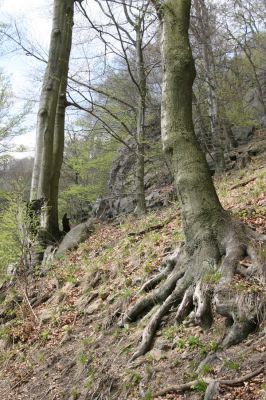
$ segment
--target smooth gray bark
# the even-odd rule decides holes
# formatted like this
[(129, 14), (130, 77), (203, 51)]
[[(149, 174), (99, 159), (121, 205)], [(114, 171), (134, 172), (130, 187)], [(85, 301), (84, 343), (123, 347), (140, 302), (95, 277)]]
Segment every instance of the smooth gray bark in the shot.
[(52, 161), (52, 173), (50, 187), (50, 200), (51, 208), (49, 213), (49, 217), (48, 225), (53, 234), (57, 236), (58, 230), (58, 203), (59, 185), (60, 173), (63, 161), (64, 145), (65, 114), (66, 104), (67, 77), (68, 75), (69, 63), (72, 41), (73, 13), (73, 9), (70, 10), (65, 24), (64, 37), (64, 54), (62, 60), (62, 73), (60, 86), (57, 106), (54, 130)]
[(58, 186), (63, 155), (64, 141), (64, 128), (65, 100), (67, 77), (72, 35), (74, 0), (54, 0), (53, 19), (47, 67), (46, 68), (40, 97), (40, 101), (37, 122), (36, 145), (35, 158), (33, 170), (30, 201), (43, 198), (46, 206), (43, 208), (41, 222), (41, 230), (46, 232), (48, 240), (53, 241), (58, 237), (59, 233), (57, 205), (58, 195)]

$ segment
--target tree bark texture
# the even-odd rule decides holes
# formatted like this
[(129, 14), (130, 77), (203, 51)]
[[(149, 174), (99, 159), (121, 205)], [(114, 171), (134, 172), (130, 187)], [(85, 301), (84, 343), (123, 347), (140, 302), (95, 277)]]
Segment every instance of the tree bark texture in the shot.
[(192, 118), (192, 88), (196, 73), (188, 36), (188, 32), (190, 17), (190, 1), (184, 0), (170, 0), (165, 3), (162, 30), (162, 54), (164, 71), (162, 97), (162, 138), (164, 150), (169, 158), (171, 157), (175, 175), (175, 180), (179, 198), (181, 204), (184, 227), (188, 243), (198, 236), (199, 231), (203, 231), (205, 226), (209, 226), (210, 220), (217, 218), (222, 214), (222, 209), (216, 193), (205, 157), (195, 136)]
[(46, 68), (41, 92), (37, 123), (36, 146), (34, 166), (32, 175), (31, 194), (31, 200), (43, 198), (46, 206), (42, 213), (41, 224), (41, 229), (47, 232), (50, 241), (57, 238), (59, 233), (58, 218), (58, 189), (61, 165), (62, 164), (64, 144), (64, 134), (65, 102), (68, 68), (72, 39), (74, 0), (54, 0), (53, 19), (47, 67)]
[[(142, 287), (149, 292), (137, 300), (123, 317), (122, 323), (134, 321), (146, 314), (157, 305), (143, 331), (141, 343), (131, 358), (131, 361), (144, 354), (151, 348), (155, 334), (164, 316), (171, 310), (177, 307), (176, 320), (179, 324), (187, 317), (193, 323), (207, 330), (212, 325), (215, 315), (219, 314), (227, 318), (230, 325), (225, 336), (221, 341), (221, 346), (228, 346), (241, 342), (262, 321), (266, 304), (265, 290), (261, 282), (256, 293), (236, 292), (234, 276), (240, 272), (245, 280), (251, 274), (262, 282), (266, 281), (266, 266), (257, 255), (256, 246), (265, 246), (265, 237), (261, 237), (240, 222), (235, 220), (222, 208), (216, 193), (205, 157), (195, 136), (192, 118), (192, 88), (195, 75), (195, 68), (188, 36), (191, 0), (168, 0), (162, 3), (158, 0), (153, 0), (162, 22), (163, 89), (162, 98), (162, 136), (164, 151), (171, 161), (175, 177), (175, 182), (180, 203), (185, 237), (185, 243), (163, 262), (164, 270)], [(253, 265), (244, 271), (240, 267), (240, 262), (246, 257), (251, 257)]]
[(145, 172), (145, 125), (146, 103), (146, 98), (147, 88), (145, 67), (144, 56), (143, 58), (142, 37), (143, 33), (141, 27), (141, 20), (140, 18), (136, 27), (136, 63), (138, 87), (138, 98), (137, 121), (137, 150), (136, 173), (137, 211), (138, 215), (146, 212), (145, 194), (145, 186), (144, 182)]

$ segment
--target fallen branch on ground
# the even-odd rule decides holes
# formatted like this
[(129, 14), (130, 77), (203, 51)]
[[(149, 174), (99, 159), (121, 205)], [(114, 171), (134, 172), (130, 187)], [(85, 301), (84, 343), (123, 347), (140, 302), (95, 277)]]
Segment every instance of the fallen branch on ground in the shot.
[[(216, 382), (221, 385), (232, 386), (236, 386), (245, 382), (249, 380), (263, 372), (265, 367), (263, 366), (248, 374), (242, 376), (238, 378), (230, 380), (219, 379), (215, 380), (204, 380), (205, 383), (209, 385), (214, 383), (215, 382)], [(171, 392), (176, 393), (182, 393), (188, 390), (192, 390), (197, 384), (198, 382), (199, 381), (195, 380), (184, 384), (170, 386), (154, 394), (154, 398), (165, 395)]]
[(219, 382), (221, 385), (232, 386), (236, 386), (245, 382), (249, 380), (263, 372), (265, 367), (263, 366), (256, 370), (240, 377), (232, 380), (219, 380)]
[(250, 183), (256, 180), (256, 177), (254, 177), (250, 179), (243, 182), (237, 184), (231, 187), (230, 190), (233, 190), (238, 188), (241, 187), (245, 186)]
[(140, 236), (150, 232), (153, 231), (162, 229), (164, 227), (174, 220), (179, 214), (178, 212), (177, 214), (176, 214), (168, 219), (164, 222), (160, 224), (152, 226), (149, 227), (141, 231), (137, 232), (131, 232), (127, 235), (130, 236)]

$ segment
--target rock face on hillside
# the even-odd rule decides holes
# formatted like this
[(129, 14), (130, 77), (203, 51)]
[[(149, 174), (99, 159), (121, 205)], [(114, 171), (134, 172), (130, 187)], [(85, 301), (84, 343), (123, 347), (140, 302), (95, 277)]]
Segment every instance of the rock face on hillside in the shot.
[[(135, 164), (136, 158), (134, 152), (127, 147), (123, 147), (118, 150), (117, 156), (113, 163), (108, 184), (109, 189), (108, 194), (105, 199), (98, 199), (93, 208), (92, 215), (105, 219), (111, 219), (115, 217), (133, 212), (136, 207), (135, 184)], [(146, 198), (147, 208), (151, 210), (163, 206), (176, 199), (176, 195), (173, 188), (173, 177), (171, 172), (167, 165), (161, 146), (160, 130), (158, 130), (149, 135), (146, 148), (145, 181)], [(225, 156), (228, 170), (235, 168), (243, 168), (251, 161), (252, 157), (264, 151), (266, 146), (266, 140), (265, 135), (261, 135), (255, 131), (253, 126), (239, 126), (237, 127), (232, 127), (232, 133), (235, 139), (236, 147), (226, 152)], [(213, 175), (215, 172), (215, 168), (212, 153), (206, 153), (206, 158)], [(131, 141), (127, 143), (134, 151), (134, 143)]]
[(253, 126), (233, 126), (232, 128), (232, 132), (236, 141), (238, 145), (244, 143), (248, 142), (251, 139), (255, 132), (255, 127)]
[[(99, 198), (94, 205), (92, 212), (92, 216), (105, 220), (112, 219), (122, 215), (134, 212), (136, 205), (135, 182), (135, 166), (136, 158), (134, 152), (130, 148), (134, 150), (134, 145), (133, 141), (129, 141), (127, 146), (119, 149), (111, 170), (108, 185), (108, 193), (105, 198)], [(146, 202), (148, 210), (155, 209), (162, 206), (166, 206), (176, 199), (176, 194), (173, 187), (173, 177), (170, 169), (167, 165), (161, 146), (160, 130), (156, 130), (147, 137), (146, 151), (145, 176), (145, 182)], [(236, 126), (231, 128), (235, 143), (235, 147), (225, 151), (226, 170), (239, 169), (246, 167), (253, 157), (257, 156), (266, 150), (266, 135), (265, 131), (255, 131), (253, 126)], [(206, 153), (206, 158), (213, 176), (215, 172), (214, 158), (211, 151)]]
[[(93, 215), (100, 214), (104, 218), (112, 218), (122, 214), (127, 214), (135, 211), (136, 206), (135, 183), (135, 171), (136, 157), (134, 153), (135, 146), (133, 141), (129, 141), (128, 145), (133, 151), (127, 147), (119, 148), (117, 156), (113, 163), (108, 184), (109, 192), (105, 199), (98, 199), (93, 209)], [(172, 187), (173, 178), (171, 172), (168, 168), (162, 150), (159, 130), (155, 130), (148, 135), (146, 148), (145, 179), (146, 201), (148, 209), (154, 209), (163, 205), (167, 205), (169, 201), (173, 200), (176, 197)]]
[[(136, 145), (130, 141), (129, 145), (132, 150), (126, 147), (120, 148), (118, 151), (117, 156), (113, 163), (108, 184), (110, 195), (135, 195), (134, 191), (135, 183), (135, 171), (136, 157), (134, 151), (136, 149)], [(154, 187), (160, 187), (172, 183), (172, 178), (171, 173), (167, 167), (162, 149), (160, 131), (156, 130), (147, 136), (147, 142), (145, 152), (146, 152), (145, 169), (146, 170), (145, 177), (145, 189), (148, 190)]]

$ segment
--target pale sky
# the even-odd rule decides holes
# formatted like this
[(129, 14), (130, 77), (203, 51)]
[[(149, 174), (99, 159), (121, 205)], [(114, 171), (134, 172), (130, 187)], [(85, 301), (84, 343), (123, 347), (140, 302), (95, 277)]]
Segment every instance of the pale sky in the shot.
[[(49, 42), (50, 28), (50, 20), (49, 15), (51, 11), (51, 1), (43, 0), (26, 0), (22, 1), (14, 0), (2, 0), (2, 5), (0, 6), (1, 22), (11, 23), (13, 25), (16, 23), (18, 27), (22, 27), (26, 32), (28, 37), (39, 43), (43, 48), (47, 48)], [(23, 86), (22, 83), (26, 76), (27, 70), (26, 66), (33, 64), (33, 60), (24, 55), (12, 54), (7, 57), (0, 59), (0, 66), (5, 69), (8, 74), (12, 74), (13, 83), (18, 87)]]
[[(35, 130), (37, 109), (41, 83), (40, 82), (43, 72), (44, 64), (30, 56), (26, 56), (22, 51), (10, 52), (9, 47), (3, 51), (0, 57), (0, 68), (9, 78), (13, 87), (13, 91), (15, 98), (15, 112), (23, 103), (23, 99), (28, 98), (32, 98), (36, 99), (36, 105), (31, 115), (28, 117), (29, 123), (28, 133), (15, 139), (15, 143), (24, 145), (31, 149), (31, 153), (27, 153), (16, 154), (16, 157), (23, 157), (29, 155), (33, 155), (33, 150), (35, 143)], [(23, 32), (22, 39), (26, 35), (30, 43), (34, 43), (44, 50), (48, 51), (52, 18), (52, 12), (53, 0), (0, 0), (0, 22), (12, 26), (18, 25), (19, 31)], [(98, 16), (100, 7), (96, 8), (95, 4), (89, 9), (93, 16)], [(91, 47), (93, 48), (89, 49), (91, 55), (95, 50), (95, 44)]]
[(6, 22), (9, 16), (13, 20), (17, 21), (24, 20), (29, 30), (36, 38), (38, 40), (46, 42), (47, 34), (49, 35), (50, 21), (49, 17), (51, 12), (52, 5), (52, 1), (48, 0), (25, 0), (21, 1), (15, 0), (3, 0), (0, 4), (0, 8), (1, 16), (3, 16)]
[[(0, 3), (0, 21), (10, 24), (14, 26), (15, 23), (25, 31), (29, 39), (39, 43), (42, 48), (47, 48), (49, 43), (51, 21), (52, 1), (48, 0), (2, 0)], [(16, 97), (16, 104), (22, 104), (18, 99), (28, 97), (35, 95), (39, 88), (34, 85), (34, 91), (32, 91), (33, 83), (32, 79), (33, 71), (40, 66), (32, 57), (28, 57), (21, 52), (8, 54), (5, 52), (0, 59), (0, 69), (4, 71), (9, 77), (13, 88), (13, 92)], [(16, 143), (24, 145), (32, 149), (35, 141), (35, 132), (32, 130), (25, 135), (16, 139)], [(34, 113), (30, 116), (31, 120), (30, 125), (35, 125), (35, 121), (31, 121), (37, 117)], [(32, 152), (26, 154), (17, 155), (23, 157), (27, 155), (32, 155)]]

